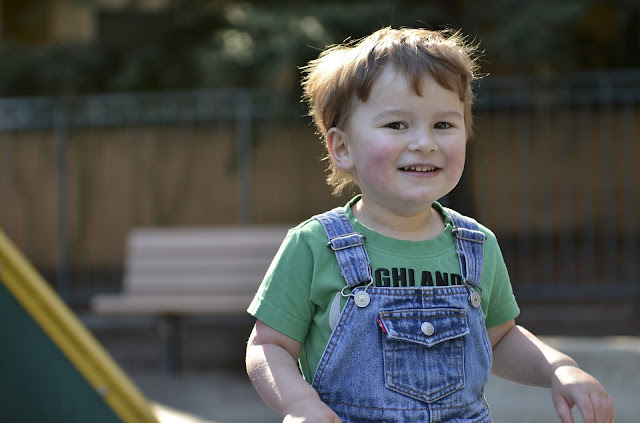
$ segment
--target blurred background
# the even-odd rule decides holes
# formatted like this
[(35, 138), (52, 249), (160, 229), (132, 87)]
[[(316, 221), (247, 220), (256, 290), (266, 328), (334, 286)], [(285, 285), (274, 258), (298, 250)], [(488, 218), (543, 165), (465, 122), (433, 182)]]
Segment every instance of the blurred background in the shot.
[[(471, 141), (465, 180), (444, 202), (474, 216), (497, 233), (520, 301), (598, 306), (615, 301), (617, 312), (600, 315), (600, 320), (631, 312), (640, 297), (638, 198), (640, 191), (640, 6), (635, 0), (503, 1), (382, 1), (378, 2), (142, 0), (3, 0), (0, 4), (0, 181), (0, 225), (72, 306), (81, 310), (95, 293), (119, 291), (126, 232), (137, 226), (198, 226), (249, 223), (296, 223), (348, 199), (332, 197), (324, 181), (323, 148), (300, 100), (300, 69), (326, 45), (364, 36), (385, 25), (460, 29), (483, 50), (481, 72), (488, 75), (476, 85), (476, 137)], [(637, 331), (639, 319), (624, 315), (627, 324), (579, 327), (569, 321), (571, 329), (603, 333)], [(548, 331), (564, 329), (557, 321)], [(588, 317), (573, 312), (573, 319)]]
[[(496, 232), (523, 312), (519, 322), (542, 335), (638, 335), (640, 328), (640, 213), (638, 201), (640, 187), (640, 4), (637, 0), (359, 1), (1, 0), (0, 5), (0, 202), (0, 227), (12, 238), (73, 310), (91, 320), (88, 305), (94, 294), (120, 292), (126, 234), (134, 227), (199, 226), (275, 223), (296, 224), (316, 213), (345, 203), (352, 193), (342, 198), (333, 198), (324, 180), (323, 148), (300, 100), (300, 69), (327, 45), (361, 37), (384, 26), (461, 29), (483, 52), (480, 62), (483, 78), (476, 85), (475, 136), (470, 144), (464, 181), (442, 202), (475, 217)], [(231, 346), (228, 356), (240, 361), (246, 332)], [(110, 335), (99, 324), (93, 328), (107, 341)], [(191, 338), (193, 352), (206, 333)]]

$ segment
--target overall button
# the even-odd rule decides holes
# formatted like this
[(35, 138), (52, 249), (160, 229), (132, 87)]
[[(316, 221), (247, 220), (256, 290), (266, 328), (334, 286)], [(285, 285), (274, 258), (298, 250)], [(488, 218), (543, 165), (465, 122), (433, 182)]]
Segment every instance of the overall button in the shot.
[(474, 291), (470, 296), (469, 299), (470, 304), (475, 308), (477, 308), (480, 306), (482, 297), (481, 296), (481, 295)]
[(427, 336), (432, 336), (435, 330), (434, 327), (431, 323), (427, 322), (423, 322), (421, 326), (421, 331)]
[(356, 305), (357, 306), (361, 308), (368, 306), (370, 302), (370, 295), (365, 291), (360, 291), (355, 294), (354, 295), (354, 301)]

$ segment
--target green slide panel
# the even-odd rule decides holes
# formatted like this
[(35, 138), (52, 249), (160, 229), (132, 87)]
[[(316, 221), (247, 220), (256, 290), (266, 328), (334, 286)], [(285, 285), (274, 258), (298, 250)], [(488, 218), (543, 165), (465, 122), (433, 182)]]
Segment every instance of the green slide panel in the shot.
[(93, 336), (12, 243), (1, 229), (0, 232), (0, 422), (25, 423), (62, 422), (69, 423), (157, 423), (149, 402)]

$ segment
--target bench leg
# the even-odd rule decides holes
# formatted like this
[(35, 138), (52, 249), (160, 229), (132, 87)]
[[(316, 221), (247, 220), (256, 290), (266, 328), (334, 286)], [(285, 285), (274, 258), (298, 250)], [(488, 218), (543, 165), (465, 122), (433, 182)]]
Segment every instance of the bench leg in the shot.
[(180, 354), (180, 324), (181, 318), (177, 315), (166, 315), (160, 317), (158, 324), (159, 333), (163, 344), (163, 348), (161, 360), (161, 370), (169, 375), (179, 371), (181, 359)]

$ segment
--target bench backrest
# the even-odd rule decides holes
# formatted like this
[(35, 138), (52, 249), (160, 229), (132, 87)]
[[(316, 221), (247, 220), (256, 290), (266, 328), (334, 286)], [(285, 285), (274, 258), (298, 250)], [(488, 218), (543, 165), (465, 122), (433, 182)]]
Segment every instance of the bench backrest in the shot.
[(237, 226), (239, 227), (201, 228), (140, 228), (132, 230), (128, 237), (126, 251), (123, 288), (126, 293), (135, 294), (188, 295), (243, 292), (255, 292), (277, 251), (285, 237), (289, 226)]

